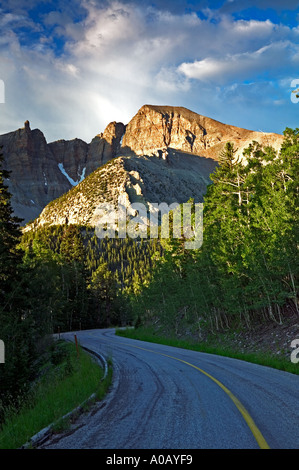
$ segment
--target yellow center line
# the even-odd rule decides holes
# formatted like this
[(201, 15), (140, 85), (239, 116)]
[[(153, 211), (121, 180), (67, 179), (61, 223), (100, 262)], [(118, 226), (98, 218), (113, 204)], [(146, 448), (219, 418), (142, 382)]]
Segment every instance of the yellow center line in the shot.
[(148, 349), (132, 345), (126, 344), (131, 347), (139, 349), (173, 359), (183, 363), (199, 371), (205, 375), (213, 381), (228, 395), (235, 405), (240, 412), (251, 431), (261, 449), (270, 449), (268, 444), (252, 418), (248, 412), (242, 404), (234, 394), (218, 380), (214, 377), (202, 369), (190, 363), (176, 357), (161, 353)]

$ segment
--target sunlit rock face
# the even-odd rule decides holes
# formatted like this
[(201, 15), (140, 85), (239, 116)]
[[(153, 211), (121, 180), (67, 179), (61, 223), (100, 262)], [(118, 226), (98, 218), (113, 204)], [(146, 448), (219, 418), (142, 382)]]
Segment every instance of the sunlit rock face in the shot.
[(282, 140), (282, 136), (277, 134), (257, 132), (225, 124), (210, 118), (201, 115), (182, 107), (162, 106), (144, 105), (131, 120), (126, 127), (126, 131), (122, 141), (122, 148), (123, 152), (132, 153), (139, 155), (145, 155), (156, 154), (163, 151), (168, 148), (174, 149), (201, 156), (205, 156), (217, 160), (219, 152), (222, 150), (227, 141), (233, 142), (238, 149), (238, 153), (242, 154), (243, 150), (252, 140), (256, 140), (262, 144), (271, 145), (279, 150)]

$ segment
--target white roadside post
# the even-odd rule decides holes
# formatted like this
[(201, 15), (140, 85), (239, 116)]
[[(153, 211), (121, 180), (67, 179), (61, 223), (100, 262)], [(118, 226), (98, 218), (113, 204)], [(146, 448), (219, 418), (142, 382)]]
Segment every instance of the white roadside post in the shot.
[(1, 339), (0, 341), (0, 363), (5, 363), (5, 346), (3, 341)]

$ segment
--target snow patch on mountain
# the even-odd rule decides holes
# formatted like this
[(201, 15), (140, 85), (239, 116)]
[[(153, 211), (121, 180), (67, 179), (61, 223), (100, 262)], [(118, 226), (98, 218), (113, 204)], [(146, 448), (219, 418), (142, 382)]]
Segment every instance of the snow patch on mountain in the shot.
[(83, 181), (85, 177), (86, 167), (85, 168), (84, 167), (79, 179), (80, 180), (75, 181), (69, 176), (64, 168), (63, 164), (61, 163), (59, 163), (58, 166), (61, 172), (68, 180), (72, 186), (76, 186), (77, 185)]

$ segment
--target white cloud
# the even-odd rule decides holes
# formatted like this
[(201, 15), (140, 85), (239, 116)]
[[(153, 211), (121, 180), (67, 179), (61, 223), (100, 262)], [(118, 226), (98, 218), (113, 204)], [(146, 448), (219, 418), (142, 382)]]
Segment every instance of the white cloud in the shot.
[[(16, 14), (3, 15), (0, 43), (0, 79), (4, 80), (6, 87), (6, 104), (1, 104), (0, 125), (0, 134), (22, 126), (26, 119), (44, 132), (48, 140), (77, 137), (89, 141), (112, 120), (127, 122), (144, 103), (189, 105), (190, 109), (200, 112), (202, 107), (216, 118), (214, 111), (220, 102), (215, 86), (235, 87), (236, 92), (241, 92), (240, 84), (244, 80), (256, 81), (256, 76), (268, 72), (272, 78), (282, 79), (295, 73), (299, 58), (298, 31), (283, 25), (275, 25), (271, 21), (235, 20), (229, 15), (213, 11), (206, 20), (200, 19), (194, 12), (181, 14), (151, 7), (145, 8), (129, 2), (111, 1), (100, 3), (82, 0), (80, 8), (85, 8), (85, 15), (78, 21), (74, 21), (70, 5), (64, 10), (51, 12), (42, 16), (43, 24), (32, 24), (24, 9)], [(30, 25), (36, 31), (40, 31), (40, 36), (29, 44), (23, 41), (23, 37), (15, 26)], [(57, 38), (67, 40), (59, 55), (54, 52)], [(243, 87), (241, 96), (249, 90)]]
[(155, 78), (155, 83), (158, 90), (162, 92), (169, 92), (176, 93), (180, 91), (185, 92), (190, 91), (190, 81), (186, 78), (174, 68), (162, 68), (158, 73)]
[(237, 79), (244, 80), (252, 79), (256, 75), (272, 72), (278, 74), (284, 69), (288, 70), (291, 60), (297, 60), (299, 49), (299, 45), (293, 45), (288, 40), (267, 45), (255, 51), (251, 52), (238, 53), (233, 55), (229, 54), (224, 57), (216, 58), (209, 57), (202, 60), (189, 63), (182, 63), (177, 69), (187, 77), (200, 80), (205, 82), (224, 83)]
[(240, 20), (236, 21), (233, 28), (234, 32), (238, 33), (241, 35), (246, 35), (251, 38), (254, 37), (260, 37), (264, 38), (273, 33), (275, 26), (271, 21), (267, 19), (266, 21), (248, 20), (250, 21)]

